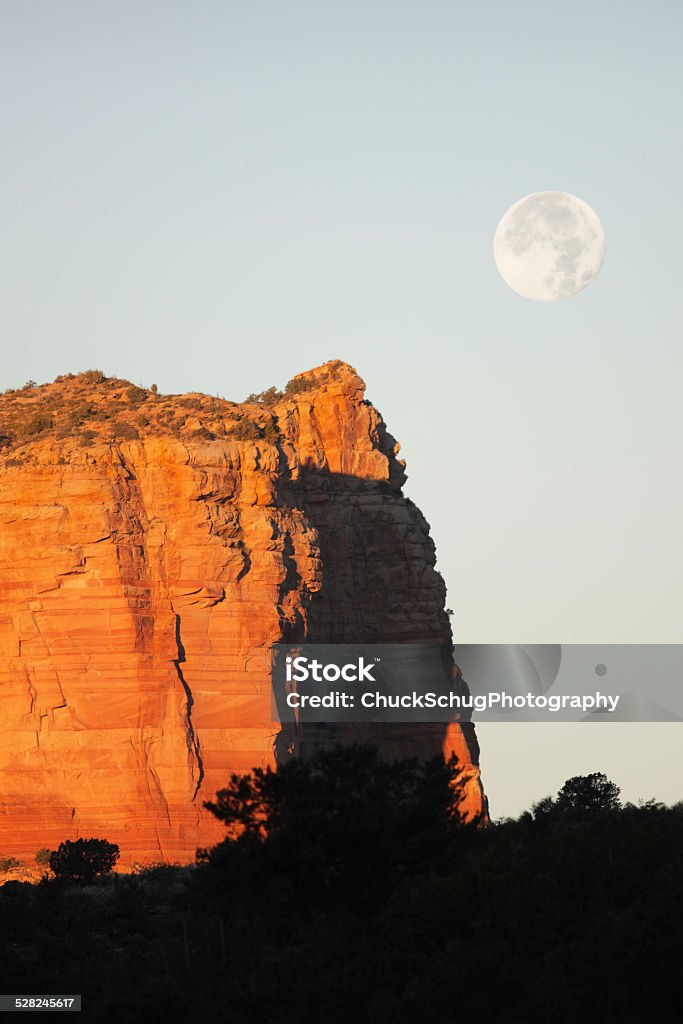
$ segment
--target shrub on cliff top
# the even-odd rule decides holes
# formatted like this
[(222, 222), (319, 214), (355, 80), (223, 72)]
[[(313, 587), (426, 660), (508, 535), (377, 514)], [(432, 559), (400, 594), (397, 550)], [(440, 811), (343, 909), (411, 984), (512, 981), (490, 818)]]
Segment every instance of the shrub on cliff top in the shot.
[(247, 396), (246, 402), (268, 406), (273, 404), (283, 397), (283, 392), (275, 387), (274, 386), (259, 393), (252, 393)]
[(83, 377), (87, 383), (96, 384), (102, 383), (107, 380), (105, 375), (102, 370), (96, 369), (92, 369), (84, 372)]
[(312, 390), (328, 380), (330, 375), (326, 370), (313, 377), (294, 377), (286, 385), (283, 391), (273, 386), (261, 392), (249, 394), (245, 402), (258, 404), (268, 407), (283, 399)]
[(133, 385), (132, 385), (124, 391), (123, 398), (130, 406), (137, 407), (148, 399), (147, 392), (143, 389)]
[(329, 376), (327, 373), (322, 373), (314, 379), (303, 377), (295, 378), (291, 379), (287, 384), (285, 388), (285, 395), (289, 397), (312, 390), (322, 382), (326, 381)]
[(113, 844), (104, 839), (93, 838), (85, 839), (81, 838), (74, 841), (66, 841), (61, 843), (58, 849), (50, 854), (49, 863), (50, 868), (56, 877), (77, 881), (91, 882), (95, 877), (111, 872), (119, 858), (119, 848), (117, 844)]

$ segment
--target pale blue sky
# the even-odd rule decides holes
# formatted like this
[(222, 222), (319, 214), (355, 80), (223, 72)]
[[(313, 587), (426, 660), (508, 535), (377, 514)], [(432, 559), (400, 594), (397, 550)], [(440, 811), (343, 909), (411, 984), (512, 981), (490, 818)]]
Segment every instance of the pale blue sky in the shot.
[[(332, 357), (355, 364), (408, 459), (409, 491), (431, 523), (460, 642), (682, 642), (682, 567), (680, 238), (683, 222), (681, 9), (670, 3), (438, 2), (161, 2), (0, 1), (0, 125), (2, 134), (0, 270), (1, 388), (95, 366), (167, 392), (197, 389), (239, 399)], [(509, 291), (492, 264), (492, 233), (506, 208), (529, 191), (569, 190), (594, 206), (607, 232), (607, 260), (598, 278), (583, 294), (560, 303), (534, 304)], [(482, 756), (496, 813), (517, 810), (575, 770), (576, 741), (525, 728), (538, 775), (514, 782), (508, 774), (506, 745), (489, 726)], [(619, 778), (630, 795), (672, 795), (659, 727), (639, 733), (640, 766)], [(596, 770), (629, 751), (634, 727), (611, 729)], [(669, 729), (668, 755), (681, 757), (677, 731)]]

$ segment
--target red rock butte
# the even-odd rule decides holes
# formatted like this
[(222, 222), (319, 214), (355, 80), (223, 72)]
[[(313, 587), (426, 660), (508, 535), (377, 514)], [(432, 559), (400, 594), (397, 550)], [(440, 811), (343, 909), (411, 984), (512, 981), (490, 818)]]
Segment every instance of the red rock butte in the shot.
[(378, 411), (365, 398), (365, 384), (350, 366), (337, 360), (292, 378), (284, 392), (272, 390), (240, 404), (199, 394), (166, 397), (96, 371), (60, 377), (53, 383), (5, 392), (0, 400), (0, 855), (31, 861), (38, 849), (81, 836), (102, 836), (120, 845), (122, 868), (137, 863), (193, 860), (196, 848), (222, 839), (224, 829), (202, 806), (233, 774), (312, 752), (324, 743), (371, 740), (387, 758), (457, 754), (467, 773), (464, 809), (470, 815), (486, 812), (472, 725), (398, 724), (379, 726), (318, 726), (284, 734), (270, 711), (270, 647), (277, 642), (309, 639), (321, 643), (452, 642), (429, 524), (402, 491), (404, 465)]

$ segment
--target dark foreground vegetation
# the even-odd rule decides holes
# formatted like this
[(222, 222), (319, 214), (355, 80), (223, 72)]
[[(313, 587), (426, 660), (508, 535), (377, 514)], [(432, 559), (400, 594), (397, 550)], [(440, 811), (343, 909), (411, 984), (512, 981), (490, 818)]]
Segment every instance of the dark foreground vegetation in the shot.
[[(0, 927), (2, 992), (82, 993), (85, 1019), (96, 1021), (186, 1022), (252, 1024), (425, 1024), (464, 1020), (479, 1022), (671, 1022), (680, 1020), (679, 963), (683, 940), (683, 806), (620, 806), (618, 789), (600, 775), (576, 778), (522, 817), (482, 829), (464, 825), (451, 808), (460, 781), (457, 764), (381, 763), (370, 748), (353, 748), (322, 753), (314, 763), (293, 762), (276, 774), (261, 772), (233, 780), (210, 807), (226, 825), (228, 839), (212, 851), (201, 853), (195, 868), (157, 867), (132, 875), (107, 875), (107, 860), (98, 863), (102, 875), (88, 882), (79, 874), (75, 850), (65, 851), (70, 871), (38, 885), (10, 881), (0, 889)], [(105, 850), (88, 847), (90, 857)]]

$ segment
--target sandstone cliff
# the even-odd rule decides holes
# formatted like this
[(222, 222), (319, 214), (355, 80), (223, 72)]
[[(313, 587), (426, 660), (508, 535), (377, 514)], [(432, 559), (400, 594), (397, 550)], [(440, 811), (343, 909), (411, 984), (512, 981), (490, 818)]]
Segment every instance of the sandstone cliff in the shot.
[[(285, 394), (271, 393), (241, 405), (200, 395), (163, 396), (92, 371), (0, 395), (0, 855), (31, 859), (36, 850), (79, 835), (103, 835), (121, 846), (121, 863), (192, 859), (196, 847), (220, 839), (223, 830), (202, 807), (233, 771), (244, 771), (345, 736), (279, 734), (270, 709), (269, 648), (276, 641), (311, 638), (321, 642), (450, 640), (450, 626), (427, 524), (418, 509), (402, 495), (403, 464), (378, 412), (364, 399), (364, 384), (351, 367), (335, 361), (292, 379)], [(471, 726), (388, 726), (374, 736), (388, 757), (456, 751), (468, 768), (467, 806), (472, 813), (482, 808), (476, 740)]]

